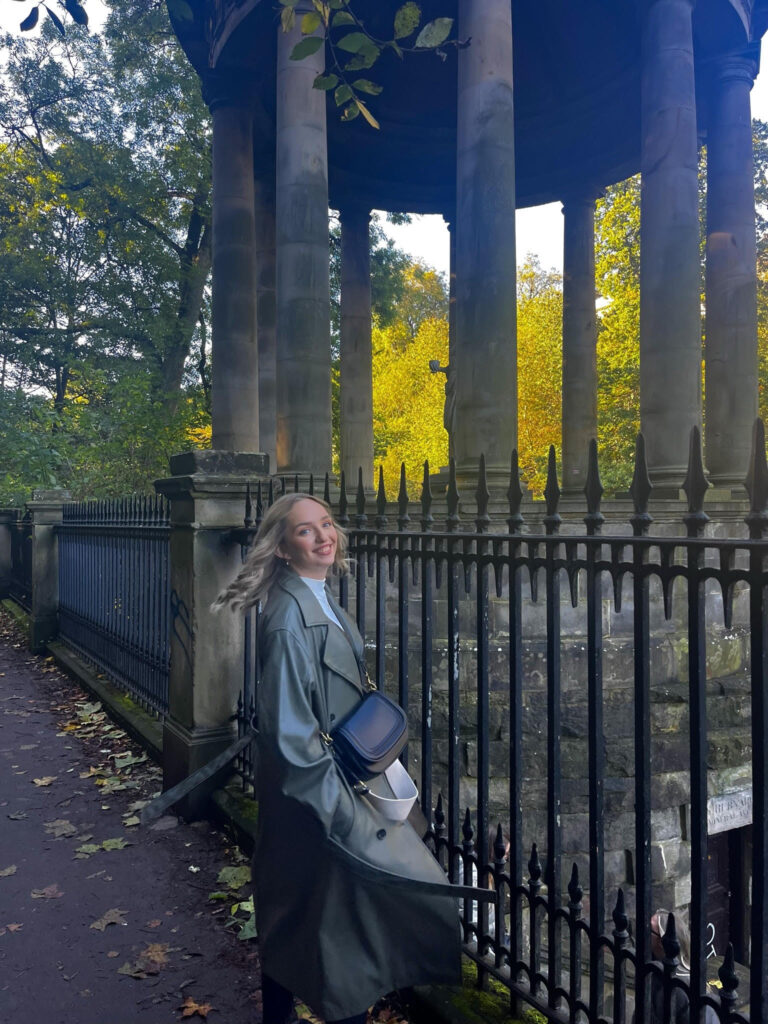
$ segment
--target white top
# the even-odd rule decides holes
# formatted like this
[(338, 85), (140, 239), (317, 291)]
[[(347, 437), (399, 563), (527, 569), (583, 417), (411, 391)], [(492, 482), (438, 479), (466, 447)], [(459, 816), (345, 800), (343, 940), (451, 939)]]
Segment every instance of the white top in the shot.
[(342, 626), (332, 609), (329, 603), (325, 587), (325, 581), (317, 579), (304, 577), (298, 577), (304, 582), (314, 595), (318, 601), (322, 610), (328, 619), (343, 630)]

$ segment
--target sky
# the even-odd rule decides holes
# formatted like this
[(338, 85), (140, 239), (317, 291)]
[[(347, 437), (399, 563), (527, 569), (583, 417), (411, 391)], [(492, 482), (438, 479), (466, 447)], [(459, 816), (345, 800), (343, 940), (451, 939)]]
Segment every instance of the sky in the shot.
[[(516, 217), (516, 244), (519, 264), (530, 254), (536, 255), (544, 268), (562, 271), (563, 221), (560, 202), (518, 211)], [(416, 216), (410, 225), (395, 226), (390, 224), (384, 224), (386, 232), (397, 244), (414, 258), (426, 263), (448, 276), (449, 262), (449, 237), (446, 225), (441, 216)], [(33, 6), (32, 0), (27, 4), (0, 0), (0, 28), (18, 32), (18, 24)], [(752, 93), (752, 116), (768, 121), (768, 68), (757, 77)], [(92, 27), (97, 32), (103, 22), (105, 9), (100, 0), (85, 0)]]

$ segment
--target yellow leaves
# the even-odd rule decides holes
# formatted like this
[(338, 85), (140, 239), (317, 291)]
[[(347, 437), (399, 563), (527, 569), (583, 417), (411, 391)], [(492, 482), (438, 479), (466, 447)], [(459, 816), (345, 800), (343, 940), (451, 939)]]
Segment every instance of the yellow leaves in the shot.
[(199, 1004), (189, 995), (177, 1009), (182, 1010), (182, 1018), (189, 1018), (196, 1015), (206, 1020), (208, 1014), (213, 1008), (210, 1003)]
[(377, 328), (373, 331), (373, 385), (375, 462), (383, 467), (386, 487), (391, 498), (396, 495), (399, 484), (400, 463), (404, 461), (409, 488), (412, 495), (417, 497), (423, 474), (423, 460), (429, 459), (431, 470), (436, 471), (448, 461), (448, 437), (443, 425), (444, 388), (445, 376), (430, 373), (429, 359), (439, 359), (444, 366), (448, 361), (448, 326), (446, 320), (428, 319), (422, 323), (412, 341), (402, 339), (402, 330), (396, 326), (382, 330)]

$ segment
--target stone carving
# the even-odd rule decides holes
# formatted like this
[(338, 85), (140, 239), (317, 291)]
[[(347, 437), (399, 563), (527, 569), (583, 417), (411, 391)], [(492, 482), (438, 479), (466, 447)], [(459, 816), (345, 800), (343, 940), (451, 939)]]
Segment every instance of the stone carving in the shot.
[(444, 373), (446, 377), (445, 386), (445, 400), (443, 418), (444, 427), (449, 436), (449, 457), (453, 458), (455, 454), (454, 450), (456, 405), (456, 379), (455, 372), (449, 364), (441, 367), (439, 359), (431, 359), (429, 363), (429, 369), (433, 374)]

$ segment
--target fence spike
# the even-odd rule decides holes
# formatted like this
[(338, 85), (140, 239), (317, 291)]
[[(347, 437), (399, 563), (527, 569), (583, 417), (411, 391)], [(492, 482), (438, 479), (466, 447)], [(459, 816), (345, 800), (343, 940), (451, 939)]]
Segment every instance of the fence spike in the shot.
[(314, 473), (310, 473), (308, 489), (308, 493), (310, 496), (314, 496)]
[(340, 475), (339, 514), (339, 523), (343, 528), (349, 525), (348, 505), (348, 501), (346, 489), (346, 481), (345, 472), (342, 468)]
[(426, 532), (430, 529), (433, 519), (431, 512), (432, 503), (433, 499), (431, 491), (431, 486), (429, 470), (429, 461), (425, 460), (424, 464), (421, 500), (422, 514), (422, 527)]
[(459, 505), (460, 497), (457, 486), (456, 477), (456, 469), (455, 458), (451, 457), (449, 460), (449, 481), (446, 494), (447, 502), (447, 509), (446, 528), (448, 532), (452, 532), (459, 524)]
[(648, 503), (653, 488), (648, 473), (644, 435), (640, 431), (636, 437), (634, 470), (630, 491), (634, 507), (634, 514), (630, 519), (635, 535), (639, 536), (647, 533), (653, 518), (648, 514)]
[(694, 425), (691, 430), (689, 445), (689, 458), (686, 476), (682, 486), (688, 499), (688, 513), (684, 518), (690, 536), (696, 536), (700, 534), (709, 519), (708, 515), (703, 511), (704, 497), (710, 485), (706, 477), (703, 461), (700, 429)]
[(622, 943), (629, 938), (628, 929), (628, 918), (626, 913), (625, 900), (623, 889), (620, 887), (618, 891), (616, 904), (612, 914), (615, 927), (614, 938), (618, 941)]
[(331, 506), (330, 485), (330, 474), (326, 471), (324, 481), (324, 487), (323, 498), (327, 505)]
[(665, 973), (667, 973), (667, 968), (671, 968), (671, 973), (673, 973), (679, 963), (680, 945), (676, 932), (675, 913), (669, 913), (667, 924), (662, 940), (662, 945), (664, 949), (665, 955), (663, 962), (665, 966)]
[(407, 490), (405, 463), (401, 461), (398, 500), (398, 527), (401, 531), (405, 531), (410, 520), (408, 513), (409, 501)]
[(546, 514), (543, 520), (547, 534), (552, 534), (558, 531), (561, 519), (558, 513), (558, 509), (561, 492), (557, 475), (556, 453), (554, 445), (550, 445), (548, 456), (547, 480), (544, 492), (546, 507)]
[(574, 862), (572, 866), (572, 871), (570, 880), (568, 884), (568, 891), (570, 899), (570, 909), (575, 910), (580, 909), (581, 903), (583, 896), (583, 890), (580, 884), (579, 879), (578, 865)]
[(493, 850), (495, 865), (498, 869), (502, 868), (507, 858), (507, 845), (500, 821), (497, 826), (496, 834), (493, 846)]
[(435, 809), (434, 816), (436, 832), (441, 833), (444, 831), (445, 825), (445, 816), (443, 808), (443, 801), (442, 792), (439, 792)]
[(524, 521), (520, 511), (524, 493), (520, 482), (519, 461), (518, 450), (514, 449), (511, 456), (510, 473), (510, 482), (507, 492), (507, 498), (509, 506), (509, 515), (507, 519), (509, 534), (519, 533)]
[(269, 481), (268, 492), (268, 501), (270, 508), (274, 501), (274, 479), (270, 477)]
[(465, 845), (469, 845), (471, 848), (474, 832), (472, 825), (470, 808), (467, 805), (462, 827), (462, 834)]
[(531, 881), (536, 882), (540, 880), (542, 874), (542, 870), (537, 848), (537, 843), (532, 843), (531, 854), (528, 863), (529, 877)]
[(377, 516), (384, 517), (386, 512), (386, 506), (387, 502), (382, 465), (379, 466), (379, 478), (378, 483), (376, 504), (377, 510)]
[(246, 481), (245, 509), (244, 526), (249, 529), (253, 524), (252, 511), (252, 506), (250, 486), (250, 482)]
[(735, 969), (735, 960), (733, 946), (729, 941), (723, 963), (718, 970), (718, 976), (722, 986), (722, 993), (721, 998), (725, 1004), (728, 1014), (737, 1001), (736, 991), (739, 984), (739, 979)]
[(298, 493), (300, 490), (300, 484), (299, 475), (297, 472), (294, 476), (293, 486), (294, 493)]
[(363, 474), (362, 465), (358, 469), (358, 480), (356, 496), (356, 510), (358, 525), (363, 525), (367, 519), (366, 512), (366, 498), (363, 480)]
[(263, 516), (264, 511), (263, 506), (263, 499), (262, 480), (257, 480), (256, 499), (256, 511), (255, 518), (257, 527), (260, 526)]
[(485, 533), (490, 523), (490, 518), (488, 514), (488, 508), (490, 497), (487, 481), (486, 461), (484, 453), (481, 453), (478, 474), (478, 481), (475, 493), (477, 512), (476, 524), (478, 533)]
[(753, 427), (752, 444), (748, 474), (744, 484), (750, 499), (750, 511), (745, 520), (753, 539), (760, 539), (768, 530), (768, 464), (766, 460), (766, 450), (765, 427), (762, 419), (757, 418)]
[(287, 492), (287, 484), (285, 476), (283, 476), (280, 481), (281, 487), (281, 496), (284, 496)]
[(594, 535), (600, 532), (604, 519), (600, 509), (601, 500), (604, 490), (600, 477), (597, 440), (593, 438), (589, 441), (587, 477), (584, 492), (587, 503), (587, 514), (584, 518), (588, 535)]

